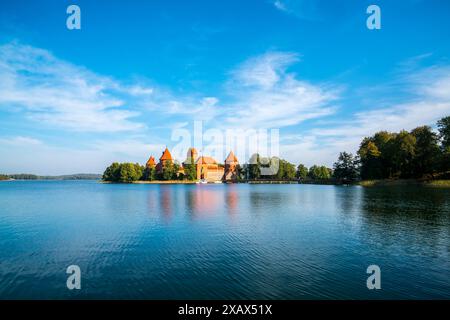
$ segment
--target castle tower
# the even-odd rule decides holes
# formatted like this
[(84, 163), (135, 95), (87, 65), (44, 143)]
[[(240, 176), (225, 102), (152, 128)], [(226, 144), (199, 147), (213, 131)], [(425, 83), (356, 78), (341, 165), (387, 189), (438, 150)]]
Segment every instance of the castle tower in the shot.
[(225, 167), (223, 180), (226, 181), (236, 181), (238, 177), (238, 169), (239, 163), (237, 158), (233, 152), (234, 151), (230, 151), (230, 152), (226, 159), (225, 160)]
[(150, 157), (146, 163), (146, 167), (149, 168), (154, 168), (156, 165), (155, 158), (152, 156), (150, 156)]
[[(198, 153), (196, 149), (193, 147), (188, 149), (187, 154), (186, 161), (185, 159), (184, 164), (196, 164), (195, 163), (198, 157)], [(193, 162), (191, 163), (191, 158)]]
[(167, 165), (169, 164), (173, 164), (173, 160), (172, 156), (167, 147), (166, 147), (162, 155), (159, 160), (159, 162), (156, 166), (156, 169), (158, 173), (162, 172), (163, 168)]

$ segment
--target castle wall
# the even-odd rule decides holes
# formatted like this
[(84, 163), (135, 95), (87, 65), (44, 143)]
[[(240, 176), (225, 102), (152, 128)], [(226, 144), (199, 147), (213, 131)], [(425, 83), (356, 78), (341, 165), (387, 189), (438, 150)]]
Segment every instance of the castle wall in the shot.
[(203, 178), (204, 179), (209, 182), (211, 182), (222, 181), (224, 174), (224, 168), (216, 165), (210, 165), (206, 164), (200, 165), (198, 163), (197, 168), (197, 179), (199, 180)]

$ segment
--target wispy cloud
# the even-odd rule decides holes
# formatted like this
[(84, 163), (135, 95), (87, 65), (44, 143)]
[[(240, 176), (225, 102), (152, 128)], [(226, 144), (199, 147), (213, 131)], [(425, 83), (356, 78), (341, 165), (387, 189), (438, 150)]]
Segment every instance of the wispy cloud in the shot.
[(29, 119), (47, 123), (53, 126), (78, 131), (86, 131), (109, 132), (136, 130), (142, 128), (143, 124), (132, 119), (140, 114), (130, 109), (125, 100), (121, 96), (149, 93), (151, 89), (134, 87), (130, 90), (111, 78), (98, 75), (86, 69), (55, 58), (49, 51), (13, 42), (0, 47), (0, 108), (15, 106), (23, 109)]
[(22, 146), (20, 147), (33, 146), (42, 145), (43, 143), (42, 141), (31, 137), (19, 136), (12, 136), (14, 137), (10, 137), (0, 138), (0, 144), (12, 146)]
[(302, 19), (311, 20), (315, 20), (320, 19), (320, 13), (319, 6), (323, 2), (327, 3), (327, 1), (321, 0), (270, 0), (275, 8), (287, 14), (289, 14)]
[(297, 54), (283, 52), (270, 52), (261, 56), (248, 60), (234, 71), (229, 90), (235, 101), (224, 107), (226, 112), (224, 116), (225, 124), (231, 126), (262, 128), (272, 127), (277, 128), (299, 124), (303, 121), (333, 114), (335, 110), (335, 104), (338, 100), (341, 89), (337, 86), (328, 84), (315, 84), (301, 79), (295, 74), (287, 71), (292, 64), (300, 61)]
[[(333, 114), (341, 89), (338, 85), (316, 84), (301, 79), (295, 74), (288, 71), (289, 67), (301, 61), (298, 54), (287, 52), (269, 52), (258, 56), (250, 58), (229, 72), (229, 79), (224, 85), (224, 91), (218, 96), (203, 95), (197, 92), (186, 95), (178, 95), (167, 89), (159, 88), (147, 99), (143, 101), (141, 107), (147, 110), (155, 111), (162, 116), (177, 117), (176, 122), (191, 122), (195, 120), (205, 120), (208, 126), (220, 128), (263, 128), (267, 127), (276, 128), (295, 125), (303, 121)], [(165, 125), (171, 127), (170, 123)]]
[(282, 11), (288, 11), (288, 10), (285, 4), (280, 0), (277, 0), (273, 2), (274, 6), (278, 9)]

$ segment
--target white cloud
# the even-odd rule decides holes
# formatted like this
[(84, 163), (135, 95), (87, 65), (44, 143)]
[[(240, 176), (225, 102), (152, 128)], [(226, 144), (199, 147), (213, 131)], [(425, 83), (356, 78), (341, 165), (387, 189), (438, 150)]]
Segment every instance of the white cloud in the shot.
[(218, 128), (279, 128), (298, 124), (303, 121), (333, 114), (335, 109), (334, 103), (339, 99), (340, 87), (321, 84), (314, 84), (298, 78), (296, 74), (287, 72), (287, 68), (300, 61), (298, 54), (287, 52), (270, 52), (249, 59), (230, 72), (230, 78), (220, 99), (214, 96), (203, 96), (196, 94), (185, 96), (174, 95), (171, 91), (160, 88), (148, 99), (143, 102), (142, 107), (148, 110), (157, 111), (160, 115), (177, 116), (177, 122), (191, 122), (195, 120), (203, 120), (207, 122), (207, 126)]
[(140, 95), (150, 95), (154, 93), (154, 89), (153, 88), (149, 88), (143, 87), (139, 85), (134, 85), (128, 88), (127, 89), (127, 90), (130, 94), (139, 96)]
[[(15, 43), (0, 46), (0, 108), (16, 107), (23, 108), (29, 119), (47, 123), (53, 126), (79, 131), (87, 131), (110, 132), (137, 130), (143, 128), (144, 124), (131, 120), (139, 113), (127, 109), (124, 101), (120, 97), (126, 90), (116, 81), (107, 77), (98, 75), (86, 69), (58, 59), (49, 52), (45, 50)], [(131, 93), (148, 93), (150, 89), (135, 87)]]
[(435, 101), (446, 102), (450, 101), (450, 66), (437, 65), (423, 69), (423, 70), (412, 72), (405, 76), (405, 80), (410, 86), (410, 94), (417, 94), (424, 99)]
[(39, 140), (31, 137), (19, 136), (16, 136), (12, 137), (0, 138), (0, 144), (12, 145), (17, 146), (21, 146), (25, 147), (26, 146), (30, 146), (41, 145), (42, 141)]
[(299, 61), (299, 58), (297, 54), (284, 52), (270, 52), (265, 54), (248, 60), (244, 63), (232, 73), (234, 74), (233, 81), (237, 81), (239, 85), (246, 86), (255, 86), (263, 88), (272, 88), (280, 79), (284, 74), (287, 67), (294, 63)]
[(276, 0), (274, 3), (274, 6), (278, 9), (282, 11), (287, 11), (287, 9), (284, 3), (280, 0)]
[(304, 121), (333, 114), (335, 109), (334, 103), (338, 100), (340, 91), (339, 87), (311, 83), (300, 79), (294, 74), (286, 71), (289, 66), (298, 61), (297, 55), (290, 53), (270, 52), (264, 55), (249, 60), (233, 72), (233, 78), (230, 85), (230, 91), (234, 98), (233, 102), (224, 106), (224, 124), (232, 127), (273, 128), (278, 128), (295, 125)]

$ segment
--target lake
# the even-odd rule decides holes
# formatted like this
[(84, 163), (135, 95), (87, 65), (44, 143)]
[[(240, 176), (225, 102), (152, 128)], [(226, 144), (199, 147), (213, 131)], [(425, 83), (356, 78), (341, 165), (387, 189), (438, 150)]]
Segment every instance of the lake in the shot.
[[(415, 186), (405, 187), (358, 187), (303, 185), (148, 185), (104, 184), (95, 181), (0, 181), (0, 299), (89, 299), (93, 298), (134, 299), (423, 299), (450, 298), (450, 190)], [(367, 267), (373, 263), (381, 268), (381, 290), (367, 290)], [(70, 264), (81, 267), (81, 290), (68, 290), (66, 269)]]

